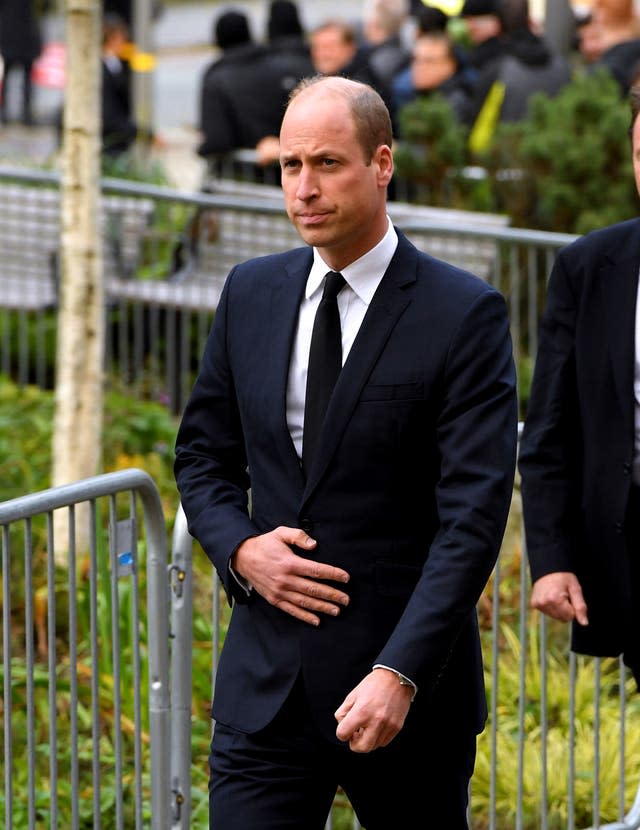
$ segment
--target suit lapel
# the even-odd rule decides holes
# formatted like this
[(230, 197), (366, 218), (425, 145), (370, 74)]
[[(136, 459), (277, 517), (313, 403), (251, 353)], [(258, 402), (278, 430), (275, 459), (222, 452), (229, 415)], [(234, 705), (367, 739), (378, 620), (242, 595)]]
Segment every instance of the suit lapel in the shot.
[(631, 393), (633, 388), (635, 350), (635, 315), (638, 284), (638, 270), (640, 266), (640, 252), (637, 245), (633, 245), (634, 250), (623, 249), (623, 257), (618, 250), (612, 252), (608, 262), (601, 269), (600, 289), (603, 306), (606, 310), (607, 339), (614, 380), (625, 421), (625, 427), (630, 427), (633, 417), (633, 397)]
[(290, 359), (295, 335), (299, 309), (311, 264), (311, 248), (287, 264), (283, 273), (274, 276), (266, 322), (270, 327), (269, 348), (269, 363), (275, 370), (265, 381), (269, 384), (270, 409), (275, 415), (277, 421), (275, 433), (281, 457), (289, 464), (296, 467), (302, 483), (303, 479), (297, 454), (288, 428), (286, 414), (286, 397)]
[(317, 457), (310, 472), (304, 495), (305, 501), (320, 480), (341, 438), (362, 390), (394, 327), (411, 299), (405, 287), (416, 279), (417, 250), (399, 234), (398, 248), (373, 298), (338, 379), (328, 409), (318, 447)]

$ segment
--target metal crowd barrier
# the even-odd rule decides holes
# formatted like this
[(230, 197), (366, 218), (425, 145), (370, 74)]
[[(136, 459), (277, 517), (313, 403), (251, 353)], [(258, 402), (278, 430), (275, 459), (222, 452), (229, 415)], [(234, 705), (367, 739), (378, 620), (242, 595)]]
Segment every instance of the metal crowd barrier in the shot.
[[(478, 606), (481, 621), (490, 717), (478, 745), (488, 747), (489, 766), (476, 765), (470, 793), (469, 824), (473, 830), (633, 830), (640, 828), (640, 788), (632, 790), (640, 777), (640, 731), (636, 726), (633, 745), (626, 735), (627, 713), (636, 721), (640, 719), (640, 704), (628, 699), (633, 680), (621, 661), (579, 657), (569, 651), (568, 628), (529, 610), (529, 578), (523, 539), (519, 493), (516, 487), (509, 523), (517, 541), (509, 548), (502, 549), (496, 568)], [(214, 574), (211, 607), (214, 644), (220, 642), (222, 617), (227, 612), (220, 600), (220, 585)], [(184, 552), (191, 544), (181, 507), (174, 531), (174, 547), (187, 562)], [(610, 710), (612, 696), (616, 705), (616, 735), (607, 734), (600, 715), (605, 703)], [(174, 830), (191, 828), (186, 812)], [(213, 684), (218, 653), (214, 646), (212, 669)], [(515, 792), (514, 800), (506, 800), (504, 792)], [(189, 613), (185, 610), (182, 622), (189, 626)], [(326, 830), (331, 830), (333, 819), (329, 817)], [(360, 827), (354, 816), (352, 829)], [(205, 759), (208, 747), (199, 750)]]
[(147, 473), (132, 468), (17, 498), (0, 504), (0, 527), (2, 535), (2, 727), (4, 752), (0, 764), (4, 786), (0, 798), (5, 830), (94, 827), (167, 830), (170, 819), (170, 785), (169, 604), (166, 526), (158, 492)]
[[(204, 773), (210, 733), (197, 742), (194, 737), (193, 660), (198, 644), (194, 629), (194, 548), (181, 507), (174, 520), (171, 563), (167, 559), (166, 527), (158, 493), (149, 475), (139, 470), (124, 470), (0, 503), (2, 543), (2, 775), (5, 786), (0, 797), (6, 830), (84, 826), (168, 830), (206, 830)], [(567, 629), (528, 611), (528, 573), (522, 541), (519, 496), (515, 489), (506, 546), (478, 606), (485, 658), (490, 720), (479, 740), (478, 763), (471, 783), (469, 818), (472, 830), (637, 830), (640, 826), (640, 737), (636, 723), (640, 710), (629, 674), (620, 661), (579, 657), (569, 652)], [(210, 671), (213, 684), (227, 611), (214, 574), (209, 589), (198, 588), (198, 611), (211, 615)], [(198, 820), (192, 810), (193, 787), (202, 787)], [(83, 509), (88, 510), (88, 544), (82, 543)], [(62, 512), (65, 532), (61, 535), (55, 518)], [(331, 830), (337, 817), (335, 809), (326, 826)], [(344, 796), (340, 821), (344, 827)]]
[[(211, 192), (192, 193), (125, 180), (104, 179), (102, 185), (105, 198), (115, 199), (127, 231), (110, 238), (111, 253), (106, 302), (106, 368), (109, 379), (140, 398), (167, 401), (172, 411), (179, 413), (190, 391), (224, 279), (233, 265), (247, 258), (283, 250), (301, 244), (285, 213), (280, 191), (275, 187), (217, 180)], [(53, 384), (56, 322), (55, 302), (51, 302), (52, 262), (55, 258), (55, 216), (51, 216), (50, 189), (59, 186), (55, 174), (0, 166), (0, 186), (12, 194), (5, 209), (9, 215), (21, 203), (30, 221), (16, 224), (9, 216), (5, 221), (0, 207), (0, 371), (21, 382), (49, 386)], [(549, 272), (556, 250), (576, 238), (570, 235), (510, 228), (504, 216), (389, 202), (390, 217), (417, 247), (476, 273), (501, 290), (508, 304), (516, 358), (524, 377), (537, 348), (537, 327)], [(20, 292), (9, 288), (15, 282), (16, 258), (25, 255)], [(46, 216), (48, 233), (37, 233)]]

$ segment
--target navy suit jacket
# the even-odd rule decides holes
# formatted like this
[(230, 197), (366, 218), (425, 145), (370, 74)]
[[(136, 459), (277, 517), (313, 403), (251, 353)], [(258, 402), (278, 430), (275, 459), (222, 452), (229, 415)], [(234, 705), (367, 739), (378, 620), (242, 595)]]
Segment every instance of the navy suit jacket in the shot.
[(625, 633), (638, 623), (632, 617), (629, 564), (623, 530), (630, 488), (634, 446), (634, 341), (636, 300), (640, 262), (640, 219), (633, 219), (587, 234), (559, 252), (550, 277), (531, 394), (526, 416), (519, 462), (528, 553), (533, 581), (552, 571), (572, 571), (578, 576), (588, 605), (589, 626), (573, 625), (572, 647), (576, 652), (604, 656), (617, 656), (623, 649)]
[[(452, 715), (451, 728), (482, 730), (486, 716), (481, 654), (475, 606), (495, 564), (510, 504), (515, 464), (517, 424), (515, 377), (505, 299), (480, 279), (420, 252), (399, 232), (399, 245), (368, 309), (331, 398), (315, 463), (306, 481), (286, 423), (287, 378), (299, 307), (312, 261), (310, 247), (254, 260), (235, 267), (228, 277), (192, 394), (184, 412), (176, 444), (176, 476), (190, 531), (213, 562), (234, 606), (218, 669), (212, 717), (249, 733), (262, 728), (274, 717), (300, 672), (316, 722), (330, 739), (336, 740), (334, 712), (346, 695), (378, 663), (398, 669), (420, 687), (409, 717)], [(298, 552), (348, 570), (350, 606), (314, 628), (275, 608), (254, 592), (248, 598), (228, 570), (229, 557), (242, 540), (283, 525), (301, 527), (318, 541), (316, 550)]]

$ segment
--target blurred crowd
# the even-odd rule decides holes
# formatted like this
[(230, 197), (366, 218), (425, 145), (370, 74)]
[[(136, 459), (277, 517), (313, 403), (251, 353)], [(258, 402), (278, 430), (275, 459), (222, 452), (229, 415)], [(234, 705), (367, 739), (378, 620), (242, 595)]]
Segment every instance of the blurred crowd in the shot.
[[(579, 71), (589, 72), (604, 66), (618, 82), (622, 96), (627, 94), (640, 68), (640, 23), (633, 0), (583, 0), (584, 6), (564, 0), (572, 25), (573, 47), (560, 53), (553, 48), (541, 27), (532, 21), (528, 0), (460, 0), (455, 15), (449, 10), (457, 4), (446, 0), (363, 0), (358, 20), (334, 17), (307, 28), (303, 17), (305, 4), (287, 0), (265, 0), (266, 31), (253, 32), (249, 15), (228, 3), (212, 18), (210, 40), (213, 51), (211, 62), (194, 82), (198, 85), (198, 153), (213, 171), (220, 158), (238, 149), (253, 149), (256, 178), (277, 159), (280, 121), (288, 95), (299, 79), (309, 74), (342, 75), (372, 84), (380, 93), (391, 111), (396, 139), (402, 139), (400, 112), (407, 103), (436, 95), (446, 98), (457, 120), (469, 129), (470, 150), (478, 150), (487, 144), (497, 123), (524, 118), (531, 95), (539, 91), (554, 96)], [(104, 20), (102, 47), (102, 113), (104, 154), (113, 157), (126, 153), (138, 136), (131, 100), (131, 73), (126, 54), (132, 40), (132, 0), (103, 0)], [(0, 55), (4, 66), (0, 119), (32, 124), (32, 69), (43, 45), (38, 21), (49, 8), (49, 0), (0, 0)], [(20, 110), (11, 114), (7, 111), (8, 85), (17, 82), (21, 91)], [(156, 1), (154, 8), (156, 17), (164, 5)]]
[(279, 122), (289, 92), (299, 79), (307, 74), (342, 75), (372, 84), (388, 104), (397, 138), (403, 138), (399, 114), (403, 106), (417, 98), (440, 95), (448, 101), (457, 119), (469, 128), (471, 140), (479, 150), (497, 123), (524, 118), (531, 95), (539, 91), (553, 96), (570, 81), (575, 71), (592, 71), (599, 65), (609, 69), (626, 95), (640, 66), (640, 24), (631, 0), (593, 0), (590, 6), (573, 8), (574, 44), (568, 55), (555, 52), (531, 18), (528, 0), (464, 0), (457, 15), (449, 14), (438, 0), (363, 0), (361, 20), (329, 19), (307, 30), (301, 17), (301, 7), (292, 0), (271, 0), (266, 31), (261, 36), (251, 31), (248, 17), (240, 10), (226, 9), (214, 19), (211, 40), (218, 52), (200, 80), (200, 155), (210, 161), (238, 148), (256, 148), (258, 167), (277, 160)]

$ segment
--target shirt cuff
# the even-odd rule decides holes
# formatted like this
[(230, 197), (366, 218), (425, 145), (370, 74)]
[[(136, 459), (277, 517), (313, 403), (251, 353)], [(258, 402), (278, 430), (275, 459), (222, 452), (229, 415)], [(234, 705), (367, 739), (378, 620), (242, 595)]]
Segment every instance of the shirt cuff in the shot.
[(417, 693), (418, 689), (417, 685), (408, 677), (397, 670), (383, 664), (375, 664), (373, 667), (374, 670), (380, 668), (387, 670), (391, 672), (397, 676), (399, 680), (402, 685), (408, 685), (413, 687), (413, 694), (411, 699), (412, 703)]

